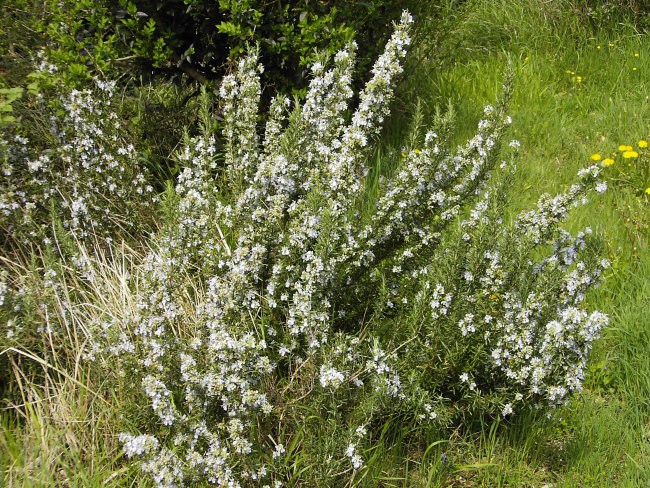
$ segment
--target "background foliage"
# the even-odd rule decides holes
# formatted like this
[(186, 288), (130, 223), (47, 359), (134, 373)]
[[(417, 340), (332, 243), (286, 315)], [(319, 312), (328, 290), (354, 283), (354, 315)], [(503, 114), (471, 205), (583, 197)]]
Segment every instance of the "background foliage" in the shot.
[(435, 12), (435, 8), (420, 6), (420, 2), (407, 3), (383, 0), (365, 2), (324, 2), (305, 0), (286, 2), (259, 0), (234, 1), (188, 0), (123, 0), (112, 2), (87, 0), (80, 2), (46, 1), (43, 10), (44, 17), (39, 28), (50, 41), (49, 58), (57, 65), (66, 66), (65, 77), (70, 81), (81, 81), (92, 75), (114, 69), (126, 71), (127, 66), (149, 77), (152, 73), (169, 76), (184, 74), (201, 83), (218, 80), (225, 72), (229, 59), (235, 59), (246, 51), (248, 46), (259, 46), (261, 60), (265, 67), (264, 87), (272, 92), (279, 91), (300, 92), (306, 85), (309, 66), (322, 54), (331, 55), (340, 49), (354, 37), (360, 46), (361, 72), (365, 72), (388, 38), (391, 23), (405, 7), (423, 15)]

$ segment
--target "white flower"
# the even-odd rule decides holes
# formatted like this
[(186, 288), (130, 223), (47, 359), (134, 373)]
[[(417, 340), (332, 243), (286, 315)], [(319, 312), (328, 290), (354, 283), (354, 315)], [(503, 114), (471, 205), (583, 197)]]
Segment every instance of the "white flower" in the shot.
[(123, 451), (126, 456), (130, 458), (135, 456), (139, 456), (147, 452), (154, 451), (158, 449), (158, 440), (152, 436), (146, 435), (133, 436), (125, 433), (119, 433), (119, 439), (123, 446)]
[(273, 459), (276, 459), (280, 457), (286, 452), (285, 448), (282, 443), (281, 445), (280, 443), (275, 446), (275, 449), (272, 454)]
[(320, 369), (320, 382), (323, 388), (330, 386), (336, 388), (342, 384), (345, 380), (345, 376), (340, 372), (336, 369), (330, 366), (322, 365)]
[(502, 416), (506, 417), (507, 416), (512, 414), (513, 412), (512, 404), (509, 403), (505, 405), (502, 411)]

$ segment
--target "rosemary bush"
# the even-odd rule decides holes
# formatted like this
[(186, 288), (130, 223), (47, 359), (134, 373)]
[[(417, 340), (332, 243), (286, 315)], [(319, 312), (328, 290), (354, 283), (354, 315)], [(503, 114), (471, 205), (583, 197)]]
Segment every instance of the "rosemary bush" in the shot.
[[(120, 121), (115, 108), (115, 83), (96, 81), (94, 90), (72, 90), (53, 100), (41, 95), (30, 101), (35, 107), (34, 112), (40, 114), (33, 120), (11, 125), (3, 130), (0, 140), (0, 228), (2, 232), (0, 244), (3, 248), (49, 246), (52, 242), (54, 222), (58, 222), (66, 232), (73, 232), (82, 240), (109, 240), (117, 235), (123, 236), (146, 229), (144, 216), (154, 199), (150, 179), (133, 144), (133, 138)], [(57, 71), (55, 67), (43, 61), (40, 71)]]
[[(125, 454), (138, 460), (157, 486), (189, 486), (200, 482), (223, 486), (273, 486), (301, 482), (311, 486), (337, 486), (363, 468), (384, 421), (395, 414), (415, 425), (453, 426), (474, 414), (510, 415), (527, 407), (554, 408), (581, 388), (589, 349), (608, 319), (599, 312), (587, 313), (581, 303), (608, 262), (600, 260), (589, 231), (574, 236), (558, 227), (572, 207), (585, 203), (590, 190), (604, 191), (597, 165), (584, 170), (565, 194), (540, 197), (537, 207), (509, 221), (504, 218), (517, 141), (509, 143), (510, 160), (500, 161), (502, 135), (510, 120), (505, 113), (509, 87), (506, 83), (502, 102), (487, 108), (475, 136), (462, 147), (448, 149), (453, 117), (441, 114), (422, 138), (417, 123), (400, 159), (383, 173), (367, 166), (369, 152), (387, 114), (409, 41), (410, 15), (404, 14), (359, 97), (359, 104), (347, 120), (356, 45), (337, 53), (330, 68), (317, 62), (304, 104), (300, 105), (278, 95), (273, 101), (263, 135), (257, 130), (261, 67), (254, 53), (241, 60), (235, 73), (224, 78), (219, 92), (223, 115), (223, 150), (217, 146), (209, 111), (204, 109), (202, 135), (187, 140), (177, 157), (184, 168), (176, 187), (166, 198), (167, 220), (143, 266), (137, 313), (96, 325), (94, 345), (88, 355), (113, 368), (140, 391), (154, 415), (143, 418), (140, 431), (120, 434)], [(315, 460), (296, 475), (305, 458)]]
[[(119, 99), (114, 83), (96, 80), (92, 89), (66, 91), (63, 87), (37, 95), (25, 95), (18, 117), (0, 129), (0, 314), (0, 385), (3, 401), (12, 398), (15, 382), (9, 379), (12, 370), (6, 353), (9, 348), (18, 347), (35, 355), (47, 357), (54, 344), (66, 351), (66, 314), (74, 315), (71, 310), (78, 299), (76, 291), (64, 293), (61, 284), (65, 275), (78, 277), (78, 283), (90, 283), (94, 278), (94, 272), (86, 255), (80, 251), (80, 246), (109, 248), (113, 243), (140, 239), (153, 229), (153, 215), (156, 199), (140, 150), (135, 148), (137, 137), (127, 128), (118, 114)], [(42, 368), (27, 361), (21, 372), (32, 379), (43, 378)], [(55, 66), (43, 61), (40, 71), (56, 71)], [(62, 309), (62, 317), (55, 311)]]

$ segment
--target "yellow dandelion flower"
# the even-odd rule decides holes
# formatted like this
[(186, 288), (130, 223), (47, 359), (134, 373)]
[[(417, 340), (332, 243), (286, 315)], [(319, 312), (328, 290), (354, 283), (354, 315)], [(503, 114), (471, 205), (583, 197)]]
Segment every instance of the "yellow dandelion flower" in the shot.
[(414, 149), (414, 153), (417, 155), (419, 155), (421, 152), (421, 150), (419, 149)]
[(604, 166), (610, 166), (614, 164), (615, 163), (614, 159), (610, 158), (607, 158), (603, 160), (602, 163)]
[(650, 187), (648, 187), (647, 189), (646, 187), (645, 193), (649, 195), (650, 195)]
[(618, 148), (619, 151), (623, 152), (628, 151), (632, 151), (633, 149), (633, 147), (628, 145), (619, 145)]
[(594, 161), (599, 161), (603, 158), (602, 157), (600, 153), (595, 153), (590, 156), (590, 159)]
[(638, 153), (636, 151), (630, 150), (628, 151), (623, 152), (623, 158), (628, 159), (632, 158), (636, 158), (638, 157)]
[(576, 82), (579, 83), (583, 82), (582, 81), (582, 76), (577, 76), (576, 78)]
[(648, 146), (648, 142), (645, 140), (642, 140), (638, 141), (638, 147), (641, 148), (647, 148)]
[(638, 58), (639, 57), (639, 53), (635, 53), (634, 56)]

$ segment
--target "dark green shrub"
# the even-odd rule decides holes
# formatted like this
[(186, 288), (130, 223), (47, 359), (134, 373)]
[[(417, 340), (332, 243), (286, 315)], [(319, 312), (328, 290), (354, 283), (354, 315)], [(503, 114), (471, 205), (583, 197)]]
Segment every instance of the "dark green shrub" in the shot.
[(404, 7), (423, 14), (432, 7), (418, 6), (418, 2), (399, 2), (388, 0), (374, 0), (363, 2), (293, 0), (289, 2), (264, 2), (260, 0), (231, 1), (183, 0), (121, 0), (117, 2), (86, 0), (76, 2), (47, 0), (46, 5), (50, 18), (41, 27), (52, 44), (47, 53), (52, 63), (66, 66), (65, 78), (71, 81), (85, 80), (93, 73), (115, 69), (132, 73), (129, 66), (138, 66), (141, 72), (174, 75), (183, 73), (200, 82), (215, 80), (223, 75), (229, 60), (243, 53), (249, 45), (257, 44), (266, 70), (264, 85), (274, 85), (273, 91), (305, 88), (308, 68), (323, 52), (330, 55), (343, 48), (354, 36), (359, 46), (360, 69), (365, 70), (387, 38), (391, 22)]

